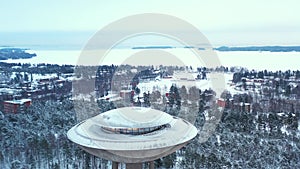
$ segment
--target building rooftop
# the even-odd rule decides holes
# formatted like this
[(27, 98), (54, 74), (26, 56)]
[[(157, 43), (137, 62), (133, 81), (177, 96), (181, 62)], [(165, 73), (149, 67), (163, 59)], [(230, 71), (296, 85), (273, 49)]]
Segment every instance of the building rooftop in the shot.
[(98, 116), (93, 119), (97, 123), (107, 127), (116, 127), (116, 128), (120, 127), (141, 128), (158, 126), (172, 122), (173, 118), (173, 117), (168, 114), (164, 113), (164, 112), (153, 109), (148, 108), (136, 107), (124, 107), (126, 108), (121, 108), (112, 110)]
[[(126, 107), (122, 108), (111, 110), (86, 120), (76, 125), (68, 131), (67, 135), (69, 139), (79, 145), (85, 150), (95, 155), (115, 161), (132, 162), (138, 162), (132, 159), (138, 159), (144, 161), (149, 161), (155, 159), (160, 158), (160, 155), (165, 156), (165, 155), (175, 151), (174, 148), (178, 149), (180, 148), (197, 135), (198, 131), (193, 125), (181, 118), (175, 117), (161, 111), (149, 108), (135, 107)], [(116, 152), (112, 155), (107, 155), (108, 151)], [(127, 153), (126, 157), (123, 156)]]
[(19, 100), (15, 100), (5, 101), (5, 103), (18, 104), (23, 104), (27, 102), (31, 102), (31, 99), (21, 99)]
[(14, 94), (19, 92), (22, 90), (16, 89), (4, 88), (0, 88), (0, 93)]

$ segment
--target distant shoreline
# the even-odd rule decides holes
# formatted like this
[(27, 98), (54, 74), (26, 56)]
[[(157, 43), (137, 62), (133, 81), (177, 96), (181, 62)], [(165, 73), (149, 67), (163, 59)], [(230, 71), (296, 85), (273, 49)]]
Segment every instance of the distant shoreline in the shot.
[(214, 48), (215, 50), (222, 51), (261, 51), (278, 52), (300, 52), (300, 46), (253, 46), (239, 47), (235, 47), (221, 46), (223, 47)]
[(176, 47), (170, 46), (138, 46), (136, 47), (132, 47), (132, 49), (169, 49), (174, 48)]
[[(262, 52), (260, 51), (278, 52), (300, 52), (300, 46), (246, 46), (242, 47), (238, 46), (231, 46), (233, 47), (227, 46), (220, 46), (222, 47), (213, 48), (214, 50), (219, 51), (225, 52), (228, 51), (255, 51)], [(204, 50), (206, 49), (202, 47), (188, 46), (179, 47), (171, 46), (136, 46), (131, 48), (132, 49), (163, 49), (182, 48), (196, 48), (199, 50)]]
[[(117, 49), (131, 49), (135, 50), (144, 49), (154, 49), (152, 50), (159, 49), (172, 49), (176, 48), (191, 49), (205, 50), (207, 49), (224, 52), (231, 51), (256, 51), (261, 52), (265, 51), (270, 52), (300, 52), (300, 44), (299, 46), (293, 45), (283, 46), (285, 45), (279, 46), (281, 45), (273, 46), (227, 46), (213, 47), (215, 48), (209, 47), (203, 47), (188, 45), (190, 46), (183, 46), (161, 45), (150, 45), (148, 46), (121, 46), (114, 48)], [(37, 51), (42, 50), (51, 50), (55, 51), (62, 50), (62, 51), (67, 50), (85, 50), (84, 46), (78, 45), (44, 45), (20, 45), (22, 46), (14, 45), (16, 46), (2, 44), (4, 45), (0, 45), (0, 53), (2, 49), (19, 49), (24, 51), (29, 50)], [(99, 49), (103, 49), (100, 46)]]

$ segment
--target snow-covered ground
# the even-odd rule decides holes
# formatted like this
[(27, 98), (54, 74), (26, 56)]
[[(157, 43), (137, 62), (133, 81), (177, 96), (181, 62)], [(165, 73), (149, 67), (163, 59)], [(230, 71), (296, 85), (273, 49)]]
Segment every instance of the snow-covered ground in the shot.
[(154, 91), (158, 91), (163, 95), (169, 92), (171, 86), (174, 85), (175, 85), (180, 88), (180, 87), (184, 85), (187, 89), (193, 86), (201, 87), (199, 88), (202, 89), (207, 89), (212, 88), (212, 86), (209, 80), (197, 80), (193, 79), (193, 81), (183, 80), (182, 80), (174, 75), (172, 78), (164, 79), (160, 79), (149, 81), (145, 81), (141, 82), (138, 84), (138, 88), (141, 90), (140, 95), (142, 98), (143, 92), (149, 93), (148, 92), (152, 93)]
[(269, 52), (247, 51), (237, 51), (235, 52), (217, 52), (217, 53), (222, 64), (222, 65), (230, 67), (231, 66), (238, 66), (245, 67), (249, 69), (261, 70), (265, 70), (265, 69), (274, 71), (281, 70), (283, 71), (288, 70), (295, 70), (299, 69), (300, 56), (300, 52)]
[(37, 55), (38, 56), (28, 59), (17, 59), (11, 60), (13, 59), (6, 60), (3, 62), (12, 63), (27, 63), (36, 64), (43, 63), (63, 65), (66, 64), (74, 65), (76, 64), (81, 51), (77, 50), (40, 50), (36, 51), (32, 50), (28, 50), (29, 53), (36, 53)]
[[(300, 56), (300, 52), (270, 52), (248, 51), (232, 51), (224, 52), (214, 51), (218, 57), (221, 64), (228, 67), (235, 66), (241, 66), (249, 69), (266, 70), (289, 70), (287, 69), (295, 70), (299, 69)], [(82, 51), (78, 50), (30, 50), (29, 53), (36, 53), (37, 57), (26, 59), (7, 60), (4, 62), (17, 63), (30, 63), (34, 64), (41, 63), (60, 64), (58, 65), (67, 64), (77, 64), (80, 55)], [(152, 55), (148, 56), (147, 50), (119, 49), (112, 49), (106, 53), (104, 59), (100, 61), (100, 65), (101, 64), (120, 64), (130, 60), (131, 57), (142, 57), (157, 58)], [(181, 48), (175, 48), (173, 49), (168, 49), (160, 50), (163, 52), (157, 53), (168, 57), (182, 61), (185, 65), (190, 66), (196, 67), (201, 66), (206, 66), (201, 61), (203, 56), (196, 56), (194, 52), (191, 51), (191, 49)], [(144, 58), (139, 61), (135, 60), (131, 61), (131, 63), (139, 63), (159, 65), (164, 63), (161, 61), (166, 61), (166, 63), (172, 63), (173, 60), (164, 59), (160, 56), (156, 57), (160, 60), (151, 59), (155, 61), (150, 63), (146, 62), (147, 63), (143, 62)], [(99, 61), (96, 61), (91, 63), (98, 65)], [(208, 54), (213, 54), (210, 52), (205, 52)], [(105, 51), (99, 51), (100, 53)], [(168, 53), (169, 55), (165, 54)]]
[[(207, 79), (205, 80), (194, 80), (198, 73), (180, 72), (175, 72), (173, 77), (168, 79), (162, 79), (158, 78), (157, 80), (148, 81), (144, 81), (139, 83), (138, 86), (141, 91), (140, 96), (141, 98), (144, 92), (148, 93), (148, 90), (150, 94), (154, 91), (158, 91), (162, 94), (168, 93), (172, 85), (175, 85), (180, 88), (180, 87), (184, 85), (187, 89), (187, 91), (190, 87), (195, 86), (202, 90), (208, 89), (212, 89), (215, 91), (221, 87), (227, 90), (232, 94), (237, 94), (244, 93), (244, 91), (239, 91), (234, 89), (234, 86), (231, 85), (231, 82), (233, 74), (231, 73), (224, 73), (226, 74), (220, 73), (219, 75), (223, 77), (225, 81), (221, 81), (222, 84), (218, 84), (216, 85), (213, 81), (215, 80), (211, 78), (213, 74), (207, 74)], [(220, 90), (220, 92), (216, 94), (218, 98), (219, 96), (223, 90)], [(184, 74), (187, 76), (178, 76), (178, 74)], [(181, 79), (181, 77), (186, 77), (185, 79)]]

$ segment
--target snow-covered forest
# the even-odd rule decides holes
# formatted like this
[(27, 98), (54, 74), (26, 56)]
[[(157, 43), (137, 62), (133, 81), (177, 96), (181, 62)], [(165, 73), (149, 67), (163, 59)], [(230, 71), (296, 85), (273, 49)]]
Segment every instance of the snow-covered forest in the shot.
[[(273, 112), (252, 114), (243, 112), (225, 111), (219, 124), (214, 133), (206, 142), (201, 143), (197, 137), (183, 149), (177, 152), (156, 161), (155, 163), (158, 168), (256, 168), (298, 168), (300, 164), (300, 137), (297, 118), (287, 113), (277, 117)], [(5, 114), (1, 113), (0, 128), (1, 126), (1, 142), (0, 167), (5, 168), (103, 168), (107, 168), (111, 165), (108, 161), (96, 158), (84, 152), (66, 138), (66, 131), (76, 123), (76, 115), (72, 102), (68, 100), (60, 102), (56, 101), (36, 102), (24, 113), (14, 114)], [(198, 113), (195, 124), (200, 130), (204, 123), (213, 118), (209, 117), (202, 112), (198, 112), (199, 109), (193, 109)], [(102, 101), (98, 104), (103, 108), (113, 108), (108, 101)], [(87, 104), (83, 101), (80, 106), (84, 109)], [(176, 107), (167, 111), (178, 111)], [(214, 116), (213, 113), (208, 116)]]
[[(63, 102), (49, 100), (49, 101), (34, 102), (25, 112), (16, 114), (8, 114), (0, 113), (1, 117), (0, 122), (1, 133), (0, 140), (1, 149), (0, 154), (0, 168), (6, 169), (7, 168), (22, 168), (26, 169), (31, 168), (90, 168), (94, 165), (99, 164), (96, 166), (104, 166), (98, 168), (105, 168), (108, 162), (102, 159), (96, 159), (90, 155), (84, 152), (66, 138), (66, 132), (74, 125), (76, 124), (76, 116), (72, 101), (67, 100), (61, 101)], [(85, 103), (83, 101), (81, 107), (84, 107)]]

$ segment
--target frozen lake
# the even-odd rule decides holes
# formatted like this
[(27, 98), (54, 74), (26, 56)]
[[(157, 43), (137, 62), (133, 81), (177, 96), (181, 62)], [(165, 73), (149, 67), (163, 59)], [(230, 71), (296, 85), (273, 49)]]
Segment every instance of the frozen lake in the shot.
[[(100, 51), (100, 50), (91, 54), (96, 56), (89, 63), (94, 65), (103, 64), (115, 64), (130, 63), (150, 65), (169, 65), (176, 64), (175, 60), (182, 61), (183, 65), (192, 66), (205, 66), (201, 60), (201, 56), (195, 55), (191, 49), (181, 48), (175, 48), (171, 49), (164, 49), (153, 51), (146, 49), (113, 49), (109, 51)], [(249, 69), (264, 70), (266, 69), (275, 71), (278, 70), (295, 70), (300, 69), (300, 52), (269, 52), (247, 51), (232, 51), (228, 52), (211, 51), (207, 52), (203, 52), (203, 56), (207, 53), (213, 53), (217, 55), (221, 64), (226, 67), (237, 66), (245, 67)], [(78, 60), (81, 54), (81, 50), (41, 50), (31, 51), (30, 49), (29, 53), (35, 52), (38, 56), (30, 59), (7, 60), (4, 62), (15, 63), (28, 63), (35, 64), (42, 63), (57, 64), (61, 65), (66, 64), (70, 64), (74, 65), (79, 64)], [(106, 52), (104, 59), (94, 59), (104, 53)], [(88, 56), (83, 56), (87, 58), (80, 58), (89, 60)], [(136, 60), (132, 60), (133, 57)]]

